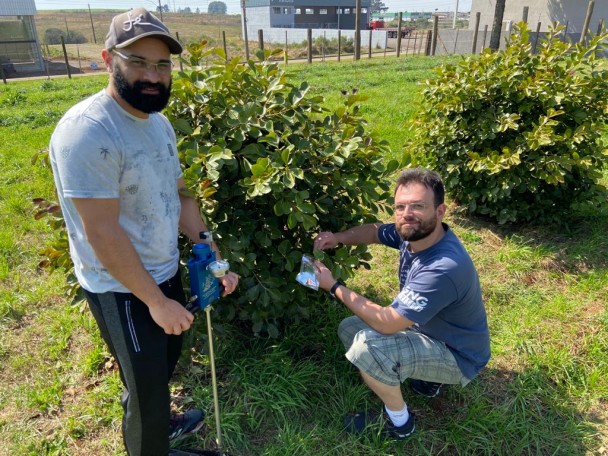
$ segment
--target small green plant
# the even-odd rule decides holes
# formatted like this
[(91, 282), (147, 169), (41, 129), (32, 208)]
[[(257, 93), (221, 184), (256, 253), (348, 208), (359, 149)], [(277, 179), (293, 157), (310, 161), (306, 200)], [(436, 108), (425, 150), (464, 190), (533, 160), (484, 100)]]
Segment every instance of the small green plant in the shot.
[(437, 78), (425, 82), (422, 107), (413, 122), (414, 138), (407, 146), (412, 163), (430, 167), (443, 174), (447, 192), (471, 213), (486, 215), (501, 223), (523, 221), (547, 222), (560, 220), (564, 214), (579, 209), (584, 205), (598, 206), (606, 201), (606, 189), (600, 182), (603, 167), (608, 164), (608, 158), (605, 131), (608, 118), (608, 73), (597, 55), (607, 37), (607, 32), (595, 37), (586, 45), (565, 43), (559, 40), (560, 28), (553, 29), (536, 54), (532, 52), (528, 28), (521, 22), (504, 52), (485, 51), (481, 56), (463, 59), (458, 65), (447, 65), (437, 70)]
[[(193, 70), (180, 73), (173, 86), (173, 97), (166, 114), (180, 133), (179, 148), (186, 181), (199, 199), (213, 229), (219, 233), (223, 252), (241, 278), (239, 296), (222, 302), (219, 309), (224, 318), (251, 321), (255, 333), (264, 332), (277, 337), (281, 320), (294, 321), (307, 316), (309, 307), (318, 300), (295, 280), (303, 253), (312, 253), (313, 236), (320, 230), (339, 231), (353, 225), (374, 221), (390, 196), (387, 178), (398, 166), (396, 160), (383, 164), (383, 157), (390, 152), (387, 144), (368, 133), (357, 104), (365, 98), (355, 93), (346, 93), (342, 107), (332, 112), (323, 107), (323, 96), (308, 97), (308, 84), (293, 85), (287, 73), (268, 59), (281, 51), (258, 53), (258, 63), (251, 60), (244, 65), (235, 59), (226, 63), (224, 53), (218, 49), (206, 50), (203, 44), (189, 47), (190, 57), (185, 63)], [(364, 246), (338, 248), (327, 261), (338, 277), (347, 278), (371, 257)], [(218, 55), (216, 63), (204, 68), (203, 62)]]

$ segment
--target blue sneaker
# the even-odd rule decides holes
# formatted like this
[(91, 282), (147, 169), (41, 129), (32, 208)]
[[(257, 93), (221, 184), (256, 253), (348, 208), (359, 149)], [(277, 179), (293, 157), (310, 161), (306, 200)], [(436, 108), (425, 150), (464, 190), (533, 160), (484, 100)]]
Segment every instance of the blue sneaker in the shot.
[(370, 426), (380, 423), (382, 417), (384, 422), (380, 433), (386, 438), (399, 439), (403, 439), (412, 435), (415, 430), (415, 414), (411, 411), (408, 421), (403, 425), (398, 427), (394, 425), (390, 419), (385, 413), (380, 414), (373, 412), (363, 411), (353, 415), (348, 415), (344, 420), (344, 427), (346, 431), (350, 433), (359, 434), (371, 430)]
[(172, 415), (170, 419), (169, 436), (169, 440), (173, 441), (177, 439), (197, 432), (203, 425), (203, 421), (205, 417), (205, 413), (201, 410), (197, 409), (192, 409), (183, 414), (178, 414)]

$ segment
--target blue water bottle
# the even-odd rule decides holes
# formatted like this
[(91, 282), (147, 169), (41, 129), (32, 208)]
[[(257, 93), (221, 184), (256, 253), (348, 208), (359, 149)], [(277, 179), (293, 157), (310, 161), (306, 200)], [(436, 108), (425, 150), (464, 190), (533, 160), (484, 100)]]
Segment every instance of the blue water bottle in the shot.
[(193, 246), (192, 250), (194, 257), (189, 259), (187, 262), (190, 278), (191, 291), (193, 300), (194, 308), (204, 309), (220, 297), (220, 286), (217, 279), (208, 268), (210, 264), (215, 262), (216, 258), (215, 252), (211, 250), (210, 245), (200, 243)]

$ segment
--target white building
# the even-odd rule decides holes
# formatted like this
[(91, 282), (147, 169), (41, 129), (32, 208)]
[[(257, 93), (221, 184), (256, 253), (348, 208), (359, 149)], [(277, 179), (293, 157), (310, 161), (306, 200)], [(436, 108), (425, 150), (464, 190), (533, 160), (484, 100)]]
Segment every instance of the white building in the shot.
[(35, 71), (44, 70), (44, 62), (40, 51), (40, 47), (35, 25), (34, 17), (36, 13), (35, 0), (0, 0), (0, 63), (6, 75), (20, 71)]

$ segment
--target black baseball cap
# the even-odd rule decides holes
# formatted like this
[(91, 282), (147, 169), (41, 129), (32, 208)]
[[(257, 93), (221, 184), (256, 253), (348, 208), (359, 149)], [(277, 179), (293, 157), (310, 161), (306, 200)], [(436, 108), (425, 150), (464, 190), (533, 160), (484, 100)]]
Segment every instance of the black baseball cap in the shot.
[(109, 31), (106, 37), (105, 46), (106, 50), (110, 51), (116, 48), (119, 49), (126, 47), (138, 40), (145, 37), (152, 37), (157, 38), (166, 43), (169, 49), (172, 54), (180, 54), (183, 50), (182, 45), (170, 33), (167, 27), (156, 17), (144, 8), (136, 8), (116, 16), (112, 20)]

